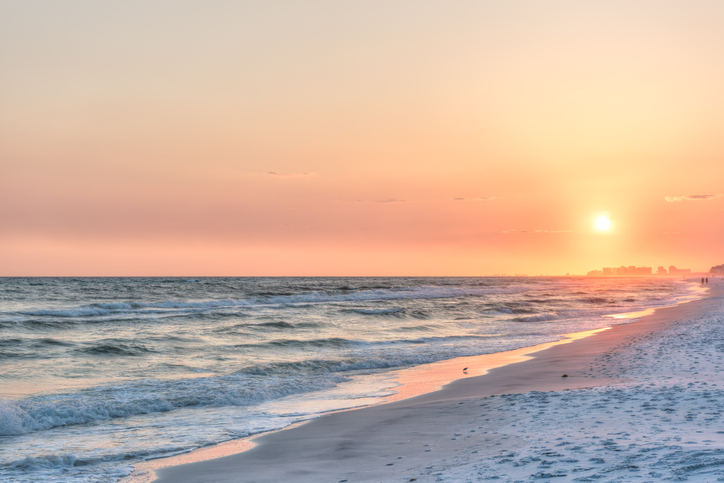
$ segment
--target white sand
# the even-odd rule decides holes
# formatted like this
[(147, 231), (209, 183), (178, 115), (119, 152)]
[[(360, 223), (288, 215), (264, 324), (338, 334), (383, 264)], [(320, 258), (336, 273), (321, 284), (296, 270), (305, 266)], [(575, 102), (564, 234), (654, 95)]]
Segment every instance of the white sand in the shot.
[(298, 427), (260, 437), (255, 449), (223, 458), (160, 469), (158, 483), (223, 482), (385, 482), (406, 481), (429, 482), (470, 482), (481, 481), (522, 482), (551, 478), (557, 481), (596, 482), (724, 481), (724, 376), (724, 292), (715, 285), (707, 299), (661, 310), (632, 324), (618, 326), (597, 335), (536, 353), (535, 359), (495, 369), (486, 375), (456, 381), (440, 391), (384, 405), (328, 415)]

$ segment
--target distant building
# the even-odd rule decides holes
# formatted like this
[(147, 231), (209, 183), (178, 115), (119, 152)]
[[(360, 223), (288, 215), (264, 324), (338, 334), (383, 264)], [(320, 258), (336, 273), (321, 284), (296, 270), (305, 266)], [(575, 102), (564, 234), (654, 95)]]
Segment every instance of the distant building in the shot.
[[(609, 267), (605, 267), (601, 270), (593, 270), (588, 272), (587, 276), (603, 276), (607, 277), (614, 276), (620, 277), (641, 276), (650, 276), (654, 275), (654, 271), (652, 267), (646, 267), (644, 266), (638, 267), (632, 266)], [(668, 270), (668, 275), (689, 275), (692, 273), (691, 269), (679, 269), (672, 265)], [(711, 275), (719, 275), (724, 276), (724, 264), (710, 268)], [(663, 266), (659, 266), (656, 271), (656, 275), (667, 275), (667, 269)]]
[(649, 276), (653, 274), (653, 270), (652, 267), (621, 266), (619, 267), (604, 267), (602, 271), (594, 270), (588, 272), (588, 276)]
[(691, 274), (691, 269), (678, 269), (674, 266), (673, 265), (669, 267), (669, 274), (672, 275), (684, 275)]
[(720, 264), (722, 265), (715, 266), (710, 269), (709, 273), (713, 275), (724, 275), (724, 264)]

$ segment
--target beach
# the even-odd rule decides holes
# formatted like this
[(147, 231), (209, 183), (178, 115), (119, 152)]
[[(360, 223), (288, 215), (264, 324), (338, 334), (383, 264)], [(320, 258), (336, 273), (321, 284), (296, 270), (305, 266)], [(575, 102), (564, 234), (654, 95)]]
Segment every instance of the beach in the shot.
[[(418, 458), (416, 478), (435, 473), (427, 469), (434, 460), (445, 466), (468, 447), (463, 437), (447, 435), (452, 427), (461, 435), (487, 438), (471, 411), (493, 395), (569, 389), (618, 383), (631, 375), (597, 366), (603, 350), (621, 343), (621, 335), (673, 310), (690, 310), (706, 292), (699, 283), (657, 278), (606, 279), (565, 277), (349, 278), (41, 278), (0, 279), (0, 387), (0, 480), (30, 483), (42, 480), (84, 483), (147, 482), (174, 466), (203, 461), (202, 466), (182, 466), (183, 478), (190, 478), (199, 467), (203, 477), (237, 481), (240, 466), (251, 481), (273, 481), (309, 473), (309, 480), (404, 478), (414, 459)], [(422, 449), (400, 443), (400, 435), (431, 445)], [(490, 453), (491, 446), (482, 439), (474, 455)], [(502, 425), (507, 417), (496, 413), (483, 418)], [(494, 450), (510, 447), (502, 440)], [(228, 472), (217, 471), (228, 460)]]
[[(719, 372), (724, 354), (723, 289), (714, 281), (707, 295), (701, 300), (660, 309), (629, 324), (619, 325), (573, 342), (555, 345), (533, 354), (534, 358), (493, 369), (484, 375), (457, 380), (437, 391), (381, 405), (329, 414), (299, 426), (254, 438), (255, 447), (233, 456), (156, 469), (157, 483), (306, 481), (311, 482), (401, 481), (446, 482), (494, 480), (512, 482), (554, 477), (559, 481), (717, 481), (724, 476), (724, 390)], [(142, 478), (145, 469), (135, 475)]]

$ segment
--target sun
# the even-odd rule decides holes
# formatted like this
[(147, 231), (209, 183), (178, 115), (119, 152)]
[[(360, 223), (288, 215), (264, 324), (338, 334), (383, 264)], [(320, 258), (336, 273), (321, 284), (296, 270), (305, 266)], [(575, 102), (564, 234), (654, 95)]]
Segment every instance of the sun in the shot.
[(596, 219), (595, 224), (597, 229), (602, 230), (606, 230), (610, 227), (611, 223), (608, 217), (604, 216), (601, 216)]

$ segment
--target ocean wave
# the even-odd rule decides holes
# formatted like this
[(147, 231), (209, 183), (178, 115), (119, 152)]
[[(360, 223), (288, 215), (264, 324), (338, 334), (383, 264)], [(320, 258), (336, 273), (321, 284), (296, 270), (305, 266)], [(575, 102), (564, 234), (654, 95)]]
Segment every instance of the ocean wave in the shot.
[(411, 310), (406, 312), (408, 316), (415, 319), (422, 320), (427, 320), (431, 318), (431, 316), (427, 311), (421, 310)]
[(76, 455), (43, 455), (38, 457), (31, 456), (27, 456), (23, 459), (14, 461), (7, 465), (9, 468), (23, 470), (54, 469), (59, 469), (72, 467), (76, 465), (76, 463), (83, 464), (83, 462), (78, 462)]
[(40, 348), (50, 346), (67, 347), (71, 347), (75, 344), (68, 342), (55, 339), (51, 338), (43, 338), (38, 340), (34, 341), (33, 346)]
[(365, 315), (387, 315), (404, 313), (406, 309), (398, 307), (393, 308), (379, 309), (367, 309), (355, 308), (345, 309), (344, 312), (351, 312), (360, 314)]
[[(122, 452), (106, 454), (100, 457), (78, 457), (73, 454), (58, 454), (28, 455), (23, 458), (6, 463), (0, 463), (0, 470), (9, 481), (26, 482), (50, 481), (100, 483), (116, 482), (132, 473), (133, 467), (128, 461), (142, 459), (151, 455), (150, 451), (122, 451)], [(161, 452), (153, 456), (166, 456), (188, 451), (188, 449), (174, 451), (170, 448), (164, 448)]]
[[(412, 339), (407, 338), (372, 340), (356, 340), (340, 338), (304, 339), (276, 339), (255, 343), (243, 343), (225, 346), (230, 350), (246, 349), (251, 350), (264, 348), (274, 350), (283, 349), (300, 350), (332, 348), (337, 349), (364, 349), (365, 351), (382, 350), (380, 354), (384, 354), (392, 360), (397, 360), (394, 351), (386, 352), (390, 346), (397, 346), (409, 344), (426, 344), (449, 345), (464, 341), (489, 340), (499, 335), (465, 334), (467, 335), (441, 336), (436, 336)], [(434, 330), (437, 326), (396, 327), (394, 332), (421, 331), (427, 331)], [(442, 354), (436, 359), (415, 359), (414, 363), (426, 363), (447, 356)], [(450, 354), (454, 358), (457, 354)]]
[(588, 297), (590, 298), (582, 299), (583, 302), (585, 302), (593, 304), (602, 304), (611, 303), (612, 301), (608, 299), (601, 297)]
[(212, 332), (222, 333), (244, 334), (243, 330), (248, 329), (262, 331), (273, 329), (285, 330), (290, 329), (310, 327), (318, 327), (320, 324), (303, 322), (297, 323), (293, 323), (283, 320), (274, 320), (276, 321), (262, 322), (246, 322), (214, 328)]
[(97, 303), (72, 307), (50, 308), (19, 311), (23, 315), (33, 317), (74, 318), (91, 318), (111, 315), (144, 313), (149, 314), (164, 314), (170, 311), (196, 311), (201, 312), (216, 309), (275, 305), (285, 305), (404, 300), (409, 299), (416, 300), (484, 296), (494, 294), (512, 293), (528, 290), (528, 286), (505, 287), (501, 286), (452, 286), (401, 287), (367, 290), (349, 291), (318, 291), (279, 295), (278, 294), (237, 299), (226, 299), (195, 301), (128, 302), (106, 303)]
[(428, 325), (406, 326), (402, 326), (397, 328), (396, 330), (399, 331), (430, 331), (434, 330), (440, 326), (436, 325), (432, 324), (434, 325)]
[(62, 330), (71, 329), (81, 323), (83, 322), (79, 320), (70, 318), (60, 319), (34, 319), (19, 320), (17, 324), (13, 324), (13, 327), (18, 326), (33, 330), (40, 330), (55, 329)]
[[(441, 359), (439, 355), (408, 354), (404, 355), (387, 354), (387, 357), (371, 357), (360, 360), (349, 359), (337, 360), (314, 359), (290, 362), (278, 362), (251, 366), (240, 370), (234, 374), (239, 374), (272, 377), (283, 375), (290, 375), (296, 377), (297, 374), (342, 374), (359, 371), (372, 371), (382, 369), (391, 369), (434, 362)], [(433, 339), (418, 338), (413, 340), (407, 340), (404, 342), (414, 344), (425, 343)]]
[(5, 359), (31, 359), (43, 357), (36, 352), (28, 352), (13, 350), (15, 351), (5, 350), (0, 350), (0, 360)]
[(558, 297), (552, 297), (550, 298), (527, 298), (525, 302), (536, 304), (548, 305), (557, 304), (570, 302), (564, 298)]
[(363, 342), (359, 341), (350, 340), (342, 338), (324, 338), (322, 339), (312, 339), (308, 340), (292, 339), (277, 339), (266, 342), (263, 345), (274, 347), (285, 347), (308, 348), (322, 348), (326, 347), (335, 348), (355, 346), (364, 344)]
[(514, 318), (513, 320), (517, 322), (544, 322), (549, 321), (556, 320), (560, 319), (560, 315), (553, 313), (545, 313), (541, 314), (534, 315)]
[[(65, 309), (44, 309), (24, 312), (20, 312), (21, 314), (29, 316), (48, 316), (62, 318), (67, 317), (71, 318), (78, 317), (87, 317), (105, 315), (112, 313), (114, 309), (107, 309), (90, 305), (88, 306), (84, 306)], [(130, 309), (130, 305), (128, 309), (123, 309), (127, 311)]]
[(487, 309), (488, 312), (494, 312), (504, 314), (512, 314), (514, 313), (512, 309), (505, 307), (499, 307), (495, 308)]
[(19, 344), (21, 344), (26, 341), (23, 339), (15, 338), (11, 338), (9, 339), (0, 339), (0, 348), (6, 346), (11, 347), (15, 347)]
[(486, 308), (486, 312), (494, 312), (504, 314), (527, 314), (534, 313), (537, 311), (529, 307), (515, 306), (509, 306), (511, 305), (503, 307), (495, 307), (487, 309)]
[(278, 329), (288, 329), (295, 328), (295, 325), (288, 322), (282, 321), (275, 322), (268, 322), (257, 324), (246, 324), (247, 327), (273, 328)]
[(135, 343), (129, 343), (117, 341), (106, 341), (108, 342), (101, 343), (86, 347), (76, 349), (76, 352), (93, 355), (108, 356), (138, 356), (154, 352), (156, 352), (141, 344)]
[[(194, 408), (256, 405), (284, 397), (328, 389), (349, 380), (349, 374), (418, 365), (460, 355), (470, 355), (481, 352), (479, 346), (471, 344), (465, 349), (453, 343), (447, 351), (376, 350), (372, 352), (366, 348), (360, 353), (363, 358), (315, 359), (254, 365), (223, 376), (194, 377), (179, 379), (144, 379), (122, 384), (89, 388), (70, 393), (33, 397), (17, 400), (0, 400), (0, 436), (16, 435), (58, 427), (91, 423), (154, 413), (162, 413), (184, 408)], [(374, 346), (393, 346), (403, 344), (409, 348), (414, 345), (439, 343), (450, 344), (455, 340), (491, 340), (490, 336), (429, 337), (378, 342)], [(331, 338), (306, 341), (283, 339), (273, 341), (278, 347), (298, 346), (319, 348), (339, 346), (367, 346), (357, 341)]]
[(18, 400), (0, 400), (0, 436), (16, 435), (51, 429), (56, 427), (76, 425), (153, 413), (161, 413), (188, 407), (199, 407), (248, 406), (283, 397), (330, 388), (349, 379), (342, 375), (328, 374), (315, 377), (304, 376), (288, 377), (268, 377), (261, 381), (239, 373), (235, 375), (163, 381), (155, 380), (144, 380), (124, 385), (101, 387), (83, 390), (75, 393)]

